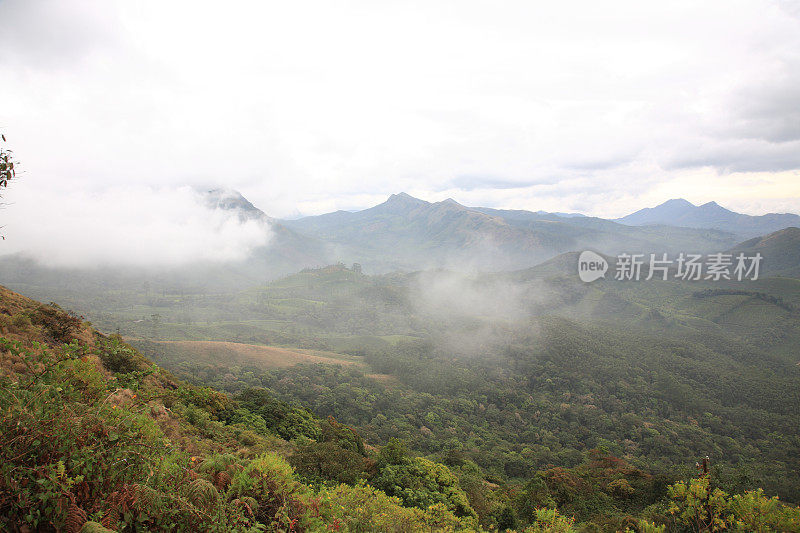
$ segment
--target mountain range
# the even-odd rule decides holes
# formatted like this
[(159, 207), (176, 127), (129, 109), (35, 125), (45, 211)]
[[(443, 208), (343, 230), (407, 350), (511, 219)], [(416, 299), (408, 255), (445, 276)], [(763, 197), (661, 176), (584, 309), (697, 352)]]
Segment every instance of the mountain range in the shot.
[(629, 251), (649, 253), (691, 250), (705, 252), (726, 249), (742, 240), (737, 234), (720, 229), (686, 228), (663, 224), (635, 226), (589, 216), (463, 206), (452, 199), (436, 202), (427, 202), (402, 193), (390, 196), (385, 202), (371, 208), (355, 212), (341, 211), (298, 219), (280, 221), (281, 225), (330, 244), (338, 260), (358, 262), (375, 272), (403, 269), (445, 268), (487, 270), (510, 270), (528, 267), (565, 252), (590, 248), (613, 254)]
[[(529, 268), (565, 253), (590, 249), (612, 256), (621, 253), (709, 253), (735, 249), (754, 251), (771, 249), (764, 267), (774, 272), (796, 272), (800, 263), (800, 230), (792, 226), (800, 226), (800, 216), (789, 214), (750, 216), (724, 209), (714, 202), (697, 207), (684, 200), (671, 200), (654, 208), (644, 209), (614, 221), (580, 214), (552, 213), (464, 206), (452, 199), (431, 203), (403, 193), (395, 194), (379, 205), (356, 212), (342, 211), (290, 220), (271, 218), (236, 191), (217, 189), (206, 192), (206, 201), (211, 208), (235, 212), (241, 220), (259, 219), (273, 235), (268, 245), (254, 249), (247, 259), (228, 263), (196, 263), (157, 271), (113, 268), (74, 269), (69, 271), (70, 286), (79, 291), (97, 283), (110, 287), (149, 282), (163, 287), (212, 290), (228, 290), (256, 285), (300, 270), (339, 262), (361, 264), (365, 272), (380, 273), (444, 268), (463, 271), (509, 271)], [(33, 260), (18, 256), (0, 256), (0, 280), (20, 290), (28, 286), (48, 286), (63, 281), (64, 269), (37, 265)], [(765, 235), (787, 230), (774, 238)]]
[(713, 201), (697, 206), (683, 199), (673, 199), (653, 208), (645, 208), (616, 220), (623, 224), (638, 226), (658, 224), (665, 224), (693, 228), (704, 228), (719, 229), (733, 233), (743, 238), (750, 238), (767, 234), (789, 227), (800, 227), (800, 215), (785, 213), (771, 213), (759, 216), (755, 216), (738, 213), (725, 208)]

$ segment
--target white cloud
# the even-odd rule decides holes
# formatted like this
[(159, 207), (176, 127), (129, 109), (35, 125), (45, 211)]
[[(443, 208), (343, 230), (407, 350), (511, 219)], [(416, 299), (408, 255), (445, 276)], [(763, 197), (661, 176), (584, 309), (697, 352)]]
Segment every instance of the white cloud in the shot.
[(71, 267), (118, 266), (174, 266), (188, 263), (229, 261), (245, 259), (253, 248), (267, 245), (272, 234), (267, 224), (259, 220), (240, 220), (237, 211), (209, 208), (201, 194), (188, 187), (115, 186), (100, 192), (68, 190), (41, 189), (23, 180), (10, 190), (8, 196), (14, 199), (3, 211), (5, 240), (0, 245), (3, 254), (18, 253), (32, 257), (46, 265)]
[(343, 2), (123, 2), (5, 0), (0, 7), (5, 30), (0, 35), (0, 122), (29, 173), (44, 186), (70, 181), (80, 190), (97, 191), (130, 183), (226, 185), (240, 190), (269, 214), (279, 216), (367, 206), (375, 198), (402, 190), (503, 207), (566, 210), (589, 206), (593, 214), (619, 215), (651, 203), (652, 193), (687, 172), (702, 176), (772, 172), (788, 203), (794, 202), (791, 173), (800, 167), (800, 140), (794, 118), (800, 86), (800, 19), (784, 4), (765, 1), (589, 2)]

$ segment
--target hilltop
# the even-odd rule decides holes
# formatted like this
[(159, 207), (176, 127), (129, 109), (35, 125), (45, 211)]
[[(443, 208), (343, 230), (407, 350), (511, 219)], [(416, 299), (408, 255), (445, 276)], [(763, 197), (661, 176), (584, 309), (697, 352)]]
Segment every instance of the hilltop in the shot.
[(751, 256), (759, 252), (764, 258), (763, 263), (763, 272), (767, 275), (793, 277), (800, 277), (800, 227), (790, 227), (762, 237), (758, 237), (739, 244), (731, 252), (736, 253), (744, 253)]

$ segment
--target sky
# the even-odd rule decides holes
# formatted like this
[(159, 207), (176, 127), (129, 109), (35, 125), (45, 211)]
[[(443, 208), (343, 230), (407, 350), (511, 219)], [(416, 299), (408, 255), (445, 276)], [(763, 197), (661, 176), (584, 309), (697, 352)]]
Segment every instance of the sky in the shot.
[[(95, 239), (129, 230), (132, 215), (154, 230), (140, 253), (160, 255), (158, 224), (183, 224), (182, 231), (226, 235), (234, 222), (203, 215), (204, 204), (190, 190), (217, 187), (235, 188), (271, 216), (288, 218), (371, 206), (400, 191), (431, 201), (453, 198), (465, 205), (571, 212), (614, 218), (679, 196), (698, 204), (710, 201), (749, 214), (800, 212), (800, 3), (779, 1), (627, 2), (434, 1), (248, 2), (81, 0), (0, 0), (0, 125), (25, 174), (6, 192), (1, 216), (6, 250), (18, 251), (35, 242)], [(173, 214), (162, 213), (165, 198), (177, 206)], [(261, 244), (254, 231), (244, 248)]]

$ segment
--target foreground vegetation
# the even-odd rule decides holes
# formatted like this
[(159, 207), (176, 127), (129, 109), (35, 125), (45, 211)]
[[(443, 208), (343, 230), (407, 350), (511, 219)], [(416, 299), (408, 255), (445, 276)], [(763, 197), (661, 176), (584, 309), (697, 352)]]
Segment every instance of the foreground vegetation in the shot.
[(389, 531), (470, 531), (515, 529), (521, 531), (695, 531), (699, 530), (800, 531), (800, 511), (758, 491), (729, 495), (714, 476), (688, 476), (681, 482), (643, 470), (601, 449), (588, 449), (576, 464), (531, 470), (525, 480), (490, 475), (470, 457), (453, 449), (440, 459), (415, 455), (401, 440), (391, 439), (378, 449), (368, 444), (357, 431), (332, 417), (320, 418), (302, 406), (282, 401), (265, 388), (246, 386), (231, 395), (183, 382), (152, 363), (114, 336), (105, 338), (75, 316), (3, 290), (0, 300), (2, 343), (0, 394), (0, 526), (13, 531)]

